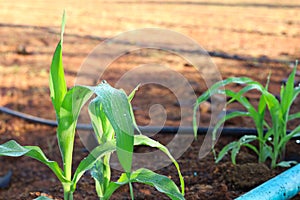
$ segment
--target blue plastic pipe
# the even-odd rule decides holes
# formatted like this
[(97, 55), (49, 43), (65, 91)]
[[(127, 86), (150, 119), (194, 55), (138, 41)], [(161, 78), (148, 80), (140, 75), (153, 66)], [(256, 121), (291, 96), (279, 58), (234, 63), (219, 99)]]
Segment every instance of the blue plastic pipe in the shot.
[(293, 197), (299, 193), (300, 189), (300, 164), (298, 164), (266, 182), (241, 196), (235, 199), (236, 200), (284, 200), (289, 199)]

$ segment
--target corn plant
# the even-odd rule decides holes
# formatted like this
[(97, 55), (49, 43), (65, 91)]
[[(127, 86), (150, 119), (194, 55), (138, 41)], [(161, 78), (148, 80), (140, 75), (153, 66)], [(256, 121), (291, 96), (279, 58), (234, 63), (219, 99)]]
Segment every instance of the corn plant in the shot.
[[(134, 182), (144, 183), (153, 186), (161, 192), (173, 199), (184, 199), (184, 182), (178, 164), (169, 152), (166, 147), (155, 141), (143, 135), (134, 135), (134, 128), (138, 128), (137, 127), (130, 102), (134, 95), (135, 89), (128, 97), (123, 90), (119, 90), (112, 87), (104, 81), (97, 86), (75, 86), (69, 90), (67, 90), (62, 59), (62, 52), (63, 36), (65, 24), (65, 13), (62, 22), (61, 37), (53, 56), (50, 72), (50, 94), (55, 111), (58, 125), (57, 130), (57, 134), (58, 144), (62, 159), (63, 166), (61, 169), (56, 161), (50, 161), (38, 146), (22, 146), (13, 140), (0, 145), (0, 156), (6, 156), (17, 157), (25, 155), (35, 159), (47, 165), (54, 173), (62, 184), (64, 193), (64, 200), (72, 200), (76, 185), (83, 174), (88, 170), (92, 171), (92, 175), (95, 180), (97, 193), (100, 199), (109, 199), (113, 192), (122, 185), (129, 184), (131, 197), (134, 198), (132, 184)], [(133, 171), (131, 170), (134, 145), (146, 145), (160, 149), (172, 160), (178, 171), (181, 187), (181, 193), (173, 181), (167, 177), (156, 173), (150, 170), (143, 168)], [(99, 145), (92, 150), (89, 155), (80, 162), (72, 176), (72, 163), (75, 132), (78, 118), (82, 107), (94, 93), (96, 96), (89, 104), (89, 112), (93, 128)], [(117, 182), (110, 181), (110, 166), (109, 162), (111, 154), (116, 151), (119, 161), (124, 171)], [(40, 197), (37, 199), (47, 199), (47, 197)]]
[[(96, 162), (91, 172), (92, 175), (95, 181), (97, 193), (100, 199), (108, 199), (113, 192), (121, 186), (125, 184), (129, 184), (131, 196), (133, 199), (132, 182), (138, 182), (148, 184), (155, 187), (160, 191), (165, 193), (173, 199), (182, 199), (182, 194), (178, 193), (178, 191), (175, 184), (166, 177), (157, 174), (147, 169), (140, 169), (131, 173), (132, 147), (132, 139), (134, 145), (145, 145), (159, 149), (165, 153), (172, 161), (177, 169), (180, 179), (182, 192), (184, 189), (184, 182), (178, 164), (168, 151), (166, 147), (155, 141), (141, 134), (134, 135), (133, 138), (126, 134), (132, 132), (134, 127), (138, 130), (135, 120), (130, 102), (132, 99), (137, 88), (127, 97), (125, 93), (122, 91), (114, 89), (105, 82), (104, 82), (96, 88), (95, 92), (98, 96), (89, 105), (89, 113), (97, 140), (99, 145), (114, 140), (115, 133), (117, 140), (117, 154), (120, 149), (119, 158), (120, 162), (125, 172), (116, 183), (110, 181), (110, 173), (109, 160), (112, 153), (107, 153), (103, 158)], [(125, 134), (121, 132), (125, 130)], [(115, 116), (117, 110), (117, 116)]]
[(184, 182), (178, 164), (165, 147), (159, 143), (141, 134), (133, 135), (134, 127), (138, 130), (133, 113), (132, 107), (130, 103), (136, 90), (135, 90), (127, 97), (124, 91), (113, 88), (105, 82), (104, 82), (96, 87), (88, 87), (98, 95), (89, 105), (89, 113), (97, 140), (100, 146), (110, 141), (116, 141), (116, 149), (119, 160), (125, 172), (117, 182), (110, 182), (110, 171), (109, 160), (112, 153), (108, 153), (103, 157), (97, 161), (92, 169), (91, 173), (95, 181), (97, 193), (100, 199), (108, 199), (116, 189), (125, 184), (129, 184), (131, 197), (133, 198), (132, 182), (138, 182), (148, 184), (155, 187), (160, 191), (164, 193), (173, 199), (182, 199), (183, 197), (173, 182), (169, 178), (155, 173), (149, 170), (144, 168), (131, 172), (132, 154), (134, 145), (145, 145), (157, 148), (164, 152), (173, 162), (177, 168), (180, 179), (182, 192), (184, 188)]
[[(254, 151), (258, 156), (258, 162), (262, 163), (269, 159), (271, 160), (271, 168), (275, 168), (277, 166), (289, 166), (295, 161), (284, 161), (285, 150), (287, 142), (292, 138), (300, 135), (300, 126), (298, 126), (287, 135), (287, 123), (291, 120), (300, 119), (300, 112), (294, 114), (290, 114), (290, 109), (294, 101), (300, 93), (300, 86), (294, 86), (294, 82), (297, 66), (297, 62), (296, 65), (288, 78), (286, 85), (281, 85), (280, 100), (268, 91), (269, 77), (266, 86), (264, 86), (258, 82), (246, 77), (237, 78), (233, 77), (216, 83), (198, 98), (194, 108), (194, 117), (193, 124), (195, 136), (196, 137), (197, 126), (196, 115), (199, 105), (208, 99), (211, 95), (218, 94), (226, 95), (231, 98), (227, 103), (228, 105), (235, 101), (239, 102), (247, 111), (234, 111), (222, 117), (215, 126), (212, 135), (214, 142), (216, 138), (216, 132), (225, 121), (237, 117), (250, 117), (254, 122), (257, 131), (257, 135), (246, 135), (242, 137), (237, 141), (231, 142), (222, 149), (217, 157), (215, 155), (216, 162), (218, 162), (231, 150), (231, 160), (234, 165), (236, 162), (236, 157), (241, 147), (244, 146)], [(261, 94), (257, 108), (252, 105), (245, 96), (245, 93), (251, 90), (258, 90)], [(220, 88), (233, 83), (245, 86), (237, 92), (228, 89), (222, 90)], [(266, 112), (269, 112), (271, 117), (271, 123), (266, 122)], [(255, 141), (259, 142), (257, 147), (251, 142)], [(214, 153), (213, 144), (212, 149)]]

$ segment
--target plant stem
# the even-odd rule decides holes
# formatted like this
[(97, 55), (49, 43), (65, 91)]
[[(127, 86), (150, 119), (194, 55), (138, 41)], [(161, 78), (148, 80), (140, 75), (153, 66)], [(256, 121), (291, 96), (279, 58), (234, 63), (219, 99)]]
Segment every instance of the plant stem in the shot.
[(278, 154), (278, 150), (276, 149), (274, 149), (274, 154), (273, 152), (274, 157), (272, 157), (271, 166), (271, 167), (273, 170), (276, 166)]
[(71, 192), (65, 193), (64, 191), (64, 200), (73, 200), (73, 193)]
[(64, 195), (64, 200), (73, 200), (73, 192), (71, 190), (71, 184), (65, 184), (63, 185)]
[(130, 194), (132, 200), (134, 200), (134, 196), (132, 184), (133, 183), (129, 182)]
[(259, 141), (259, 163), (264, 163), (265, 161), (264, 157), (266, 156), (263, 154), (265, 154), (264, 149), (264, 143), (261, 141)]
[[(257, 128), (258, 136), (259, 148), (259, 152), (258, 159), (259, 163), (264, 163), (265, 161), (264, 156), (265, 158), (264, 153), (265, 155), (264, 148), (265, 143), (264, 141), (263, 128), (263, 124), (261, 123), (256, 126)], [(262, 119), (263, 121), (263, 118)]]
[[(64, 129), (60, 131), (65, 132), (69, 132), (64, 134), (68, 134), (72, 135), (71, 143), (70, 141), (69, 144), (68, 144), (64, 154), (62, 154), (63, 159), (64, 167), (65, 178), (70, 181), (72, 180), (72, 164), (73, 152), (74, 142), (76, 123), (74, 123), (70, 125), (70, 130), (66, 130)], [(65, 185), (64, 183), (64, 200), (73, 200), (73, 193), (72, 188), (70, 183), (66, 183)], [(59, 131), (59, 126), (58, 129)]]
[(71, 173), (72, 169), (72, 151), (71, 154), (66, 154), (68, 155), (68, 159), (67, 157), (64, 161), (65, 162), (64, 167), (65, 176), (67, 180), (71, 180), (72, 178), (72, 171)]
[(285, 160), (286, 146), (286, 144), (283, 144), (281, 148), (280, 160), (283, 161)]

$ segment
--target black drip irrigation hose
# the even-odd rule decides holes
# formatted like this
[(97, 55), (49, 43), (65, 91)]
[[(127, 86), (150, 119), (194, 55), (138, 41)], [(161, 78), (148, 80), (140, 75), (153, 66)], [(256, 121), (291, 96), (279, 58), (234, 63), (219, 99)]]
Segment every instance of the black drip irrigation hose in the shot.
[[(179, 132), (183, 134), (193, 134), (193, 127), (180, 127), (166, 126), (162, 127), (150, 126), (139, 126), (139, 128), (142, 133), (149, 134), (154, 133), (171, 134), (175, 134)], [(43, 124), (44, 125), (55, 127), (57, 126), (57, 122), (53, 120), (50, 120), (34, 116), (13, 110), (6, 107), (0, 107), (0, 112), (14, 116), (33, 123)], [(222, 132), (221, 130), (222, 135), (231, 136), (235, 136), (240, 137), (244, 135), (257, 135), (257, 132), (255, 128), (235, 128), (223, 127)], [(81, 123), (77, 124), (77, 129), (82, 130), (93, 130), (91, 124), (79, 124)], [(209, 128), (205, 127), (199, 127), (197, 131), (198, 136), (199, 135), (205, 135), (209, 130)], [(287, 133), (288, 134), (292, 131), (288, 130)], [(292, 139), (296, 139), (298, 138), (294, 138)]]

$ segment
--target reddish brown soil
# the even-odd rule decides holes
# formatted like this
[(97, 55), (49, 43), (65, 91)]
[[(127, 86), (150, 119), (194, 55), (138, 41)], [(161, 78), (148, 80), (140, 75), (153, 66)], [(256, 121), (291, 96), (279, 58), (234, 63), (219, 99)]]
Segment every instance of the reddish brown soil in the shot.
[[(292, 61), (300, 57), (300, 22), (299, 1), (291, 0), (276, 4), (272, 0), (239, 2), (230, 0), (226, 3), (195, 1), (177, 1), (158, 3), (147, 1), (141, 3), (104, 1), (91, 1), (83, 4), (78, 1), (70, 3), (54, 1), (48, 3), (29, 1), (0, 2), (0, 81), (0, 105), (47, 119), (55, 119), (55, 114), (49, 97), (48, 74), (52, 55), (59, 38), (59, 27), (62, 8), (67, 9), (67, 24), (64, 45), (64, 61), (68, 86), (72, 87), (76, 79), (76, 75), (81, 64), (92, 49), (101, 42), (102, 38), (111, 37), (121, 32), (144, 27), (154, 27), (165, 28), (180, 32), (194, 39), (207, 50), (257, 58), (264, 56), (273, 59), (279, 59)], [(256, 158), (248, 149), (242, 149), (237, 161), (239, 165), (233, 166), (227, 157), (216, 165), (211, 154), (200, 160), (198, 158), (198, 152), (203, 140), (201, 135), (178, 160), (186, 183), (186, 199), (233, 199), (279, 173), (285, 169), (270, 170), (266, 165), (256, 163)], [(62, 187), (50, 170), (38, 162), (27, 157), (17, 158), (0, 157), (0, 176), (10, 170), (14, 173), (9, 188), (0, 190), (0, 199), (32, 199), (41, 195), (47, 195), (56, 199), (62, 199)], [(202, 76), (182, 58), (165, 52), (152, 50), (141, 50), (123, 56), (114, 62), (102, 77), (113, 85), (126, 72), (141, 64), (158, 62), (169, 66), (187, 78), (198, 96), (207, 89)], [(59, 161), (60, 157), (54, 128), (29, 123), (17, 118), (0, 113), (0, 144), (13, 139), (24, 145), (39, 145), (50, 159)], [(234, 76), (248, 76), (265, 84), (267, 76), (271, 71), (270, 91), (278, 95), (282, 79), (286, 79), (292, 68), (284, 64), (264, 63), (249, 61), (241, 61), (212, 57), (223, 78)], [(138, 125), (147, 125), (150, 121), (149, 108), (153, 102), (164, 106), (168, 115), (165, 125), (176, 126), (180, 124), (180, 111), (176, 98), (170, 91), (155, 85), (141, 86), (133, 102)], [(93, 180), (87, 173), (79, 182), (74, 199), (96, 199)], [(166, 199), (152, 188), (138, 184), (134, 185), (136, 199)], [(74, 155), (74, 168), (86, 154), (79, 138), (76, 138), (76, 145)], [(225, 126), (244, 127), (254, 127), (250, 118), (230, 120)], [(299, 145), (292, 141), (287, 146), (287, 158), (299, 159)], [(169, 166), (157, 171), (170, 177), (178, 184), (178, 179), (174, 166)], [(128, 199), (129, 195), (127, 187), (122, 187), (111, 199)], [(221, 136), (217, 146), (217, 151), (236, 138)], [(209, 126), (210, 112), (201, 112), (201, 126)], [(172, 136), (159, 134), (154, 137), (163, 143), (168, 143)], [(259, 94), (254, 92), (247, 94), (253, 104), (257, 104)], [(300, 102), (299, 97), (291, 109), (292, 113), (299, 112)], [(299, 121), (292, 121), (287, 128), (292, 129), (299, 125)], [(240, 105), (234, 104), (228, 109), (241, 109)], [(113, 180), (117, 179), (119, 172), (113, 170)], [(231, 89), (240, 88), (234, 84)], [(148, 149), (141, 148), (136, 151), (143, 151)], [(97, 39), (85, 36), (102, 37)], [(152, 74), (157, 77), (157, 72)], [(300, 199), (299, 195), (294, 199)]]
[[(283, 171), (284, 169), (278, 168), (275, 170), (271, 170), (264, 164), (257, 164), (255, 156), (246, 149), (242, 150), (237, 159), (238, 164), (234, 167), (230, 162), (230, 158), (226, 157), (221, 163), (215, 164), (211, 154), (199, 161), (198, 154), (203, 137), (199, 137), (199, 141), (192, 144), (188, 150), (181, 157), (178, 161), (180, 165), (185, 181), (186, 199), (232, 199), (253, 188)], [(46, 195), (56, 199), (62, 199), (62, 189), (60, 183), (49, 169), (36, 161), (26, 157), (18, 158), (13, 158), (1, 157), (1, 172), (3, 173), (13, 169), (13, 176), (9, 188), (1, 190), (1, 199), (32, 199), (41, 195)], [(24, 145), (40, 145), (50, 159), (59, 159), (59, 153), (56, 144), (55, 133), (54, 129), (41, 126), (31, 125), (26, 124), (22, 129), (27, 132), (22, 134), (26, 138), (13, 137)], [(96, 199), (96, 195), (94, 189), (94, 182), (87, 172), (79, 182), (74, 197), (76, 199)], [(141, 184), (134, 184), (135, 195), (136, 199), (169, 199), (152, 188)], [(174, 166), (168, 166), (156, 172), (169, 176), (179, 185), (178, 177)], [(76, 143), (76, 147), (74, 155), (75, 165), (87, 154), (83, 152), (83, 147), (80, 140), (77, 138)], [(293, 158), (300, 158), (299, 145), (294, 142), (290, 142), (288, 146), (287, 156), (293, 156)], [(112, 199), (129, 199), (129, 191), (127, 187), (122, 187), (113, 195)], [(235, 138), (225, 136), (220, 139), (216, 149), (218, 150), (227, 143)], [(163, 143), (171, 139), (172, 136), (159, 134), (155, 138)], [(112, 180), (116, 180), (120, 173), (119, 171), (113, 170)], [(25, 124), (17, 119), (12, 118), (7, 120), (7, 122)], [(49, 134), (45, 137), (41, 132)], [(34, 136), (34, 140), (28, 139)], [(293, 199), (298, 199), (298, 196)]]

